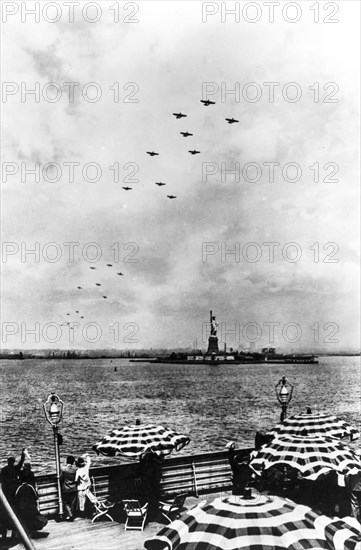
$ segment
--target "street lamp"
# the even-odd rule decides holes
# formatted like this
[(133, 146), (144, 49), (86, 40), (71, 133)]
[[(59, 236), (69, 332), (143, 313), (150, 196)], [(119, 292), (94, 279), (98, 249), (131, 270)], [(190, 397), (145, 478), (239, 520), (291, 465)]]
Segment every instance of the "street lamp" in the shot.
[(59, 443), (61, 443), (61, 436), (58, 432), (58, 426), (62, 419), (63, 411), (63, 402), (53, 391), (48, 397), (46, 401), (43, 405), (46, 419), (51, 424), (53, 429), (55, 453), (56, 471), (59, 511), (59, 517), (62, 518), (63, 514), (63, 505), (60, 481), (60, 464)]
[(281, 404), (282, 410), (280, 417), (280, 421), (283, 422), (287, 415), (287, 409), (288, 405), (291, 400), (293, 391), (293, 385), (287, 381), (285, 376), (283, 376), (275, 387), (276, 395), (279, 402)]

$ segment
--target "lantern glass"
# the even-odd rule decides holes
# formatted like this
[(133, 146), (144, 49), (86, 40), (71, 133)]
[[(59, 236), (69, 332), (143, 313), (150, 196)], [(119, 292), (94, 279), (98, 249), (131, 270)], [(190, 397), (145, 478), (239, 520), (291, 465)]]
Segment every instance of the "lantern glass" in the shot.
[(53, 425), (53, 426), (57, 426), (60, 422), (62, 418), (63, 407), (63, 403), (56, 394), (52, 393), (44, 404), (44, 409), (46, 417), (49, 423)]
[(280, 398), (283, 403), (287, 403), (289, 394), (289, 392), (286, 386), (284, 385), (283, 385), (280, 391)]

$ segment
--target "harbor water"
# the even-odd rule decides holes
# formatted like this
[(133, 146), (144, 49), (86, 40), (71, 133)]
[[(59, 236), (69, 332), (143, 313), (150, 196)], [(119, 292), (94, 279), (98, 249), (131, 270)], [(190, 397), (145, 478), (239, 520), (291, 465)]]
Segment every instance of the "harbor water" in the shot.
[[(256, 431), (269, 429), (279, 422), (280, 408), (276, 398), (274, 387), (283, 375), (294, 385), (293, 397), (288, 410), (289, 415), (305, 411), (310, 406), (314, 412), (324, 412), (338, 415), (360, 430), (361, 404), (360, 357), (319, 357), (319, 364), (273, 364), (217, 365), (155, 364), (144, 362), (131, 362), (126, 359), (44, 360), (3, 360), (0, 364), (1, 393), (0, 418), (0, 465), (4, 466), (9, 455), (19, 458), (22, 447), (29, 449), (35, 473), (54, 472), (54, 452), (52, 428), (46, 421), (42, 406), (48, 395), (54, 390), (64, 402), (64, 412), (60, 430), (63, 437), (61, 448), (62, 461), (69, 454), (79, 455), (89, 451), (93, 465), (117, 464), (124, 459), (96, 456), (91, 447), (110, 430), (140, 419), (142, 423), (153, 423), (165, 425), (190, 436), (191, 442), (181, 453), (198, 453), (223, 449), (227, 441), (234, 440), (239, 447), (253, 447)], [(361, 444), (359, 439), (350, 444), (355, 448)]]

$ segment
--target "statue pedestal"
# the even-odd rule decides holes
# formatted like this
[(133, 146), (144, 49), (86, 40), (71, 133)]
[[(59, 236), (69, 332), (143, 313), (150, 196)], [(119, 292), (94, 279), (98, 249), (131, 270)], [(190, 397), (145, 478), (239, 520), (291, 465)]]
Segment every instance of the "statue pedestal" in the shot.
[(207, 354), (218, 353), (219, 353), (218, 341), (218, 337), (216, 336), (210, 336), (208, 340), (208, 347)]

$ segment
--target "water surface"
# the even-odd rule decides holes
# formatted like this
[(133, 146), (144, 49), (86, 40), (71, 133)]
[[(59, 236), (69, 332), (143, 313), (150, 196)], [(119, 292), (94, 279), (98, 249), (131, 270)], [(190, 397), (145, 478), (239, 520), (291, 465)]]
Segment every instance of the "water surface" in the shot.
[[(279, 421), (280, 409), (275, 396), (274, 386), (284, 374), (295, 387), (288, 414), (303, 412), (308, 405), (315, 411), (337, 414), (359, 428), (361, 402), (360, 357), (322, 357), (317, 365), (280, 365), (274, 364), (240, 365), (173, 365), (130, 362), (126, 359), (46, 360), (2, 361), (0, 365), (1, 397), (0, 422), (0, 466), (5, 465), (7, 456), (13, 454), (18, 457), (23, 446), (29, 448), (35, 472), (50, 472), (54, 470), (52, 427), (45, 420), (42, 405), (51, 391), (56, 391), (64, 403), (64, 416), (60, 430), (64, 440), (61, 450), (62, 459), (68, 454), (92, 453), (93, 465), (119, 463), (120, 458), (111, 459), (93, 454), (91, 448), (108, 430), (139, 419), (143, 422), (150, 422), (168, 426), (191, 437), (191, 442), (181, 453), (193, 453), (223, 449), (228, 440), (235, 440), (239, 446), (253, 446), (255, 431), (273, 427)], [(359, 440), (351, 445), (360, 445)]]

